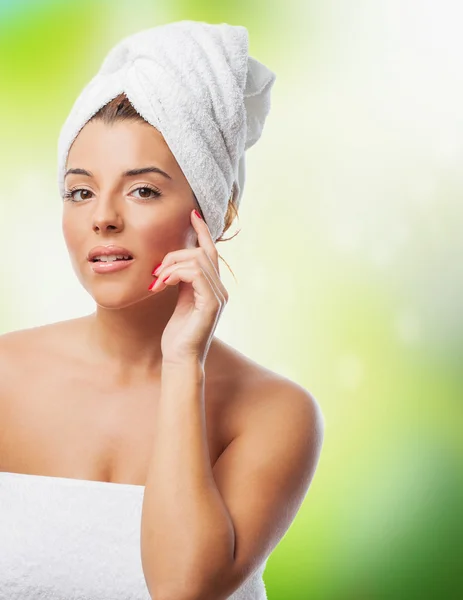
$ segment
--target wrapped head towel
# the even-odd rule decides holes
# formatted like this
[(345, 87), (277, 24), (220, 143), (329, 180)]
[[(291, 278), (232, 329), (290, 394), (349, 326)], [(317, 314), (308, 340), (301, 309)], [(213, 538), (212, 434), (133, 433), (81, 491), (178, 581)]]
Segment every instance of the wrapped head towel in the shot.
[(144, 30), (125, 38), (110, 50), (98, 72), (84, 88), (74, 104), (60, 132), (58, 143), (58, 174), (60, 193), (64, 195), (64, 178), (68, 152), (79, 131), (98, 110), (123, 91), (138, 113), (161, 133), (189, 183), (200, 205), (214, 241), (222, 234), (228, 201), (232, 194), (238, 207), (242, 196), (245, 179), (245, 152), (260, 139), (265, 120), (270, 108), (270, 93), (276, 77), (266, 66), (248, 55), (248, 32), (245, 27), (192, 21), (179, 21)]

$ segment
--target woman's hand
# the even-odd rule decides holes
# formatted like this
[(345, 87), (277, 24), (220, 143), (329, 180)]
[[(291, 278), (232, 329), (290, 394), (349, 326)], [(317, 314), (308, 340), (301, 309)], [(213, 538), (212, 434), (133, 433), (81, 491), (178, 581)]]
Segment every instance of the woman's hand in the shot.
[(182, 364), (193, 359), (199, 360), (203, 366), (220, 316), (228, 300), (228, 293), (220, 279), (218, 259), (218, 253), (208, 227), (197, 211), (193, 210), (189, 216), (197, 233), (199, 248), (183, 249), (167, 253), (161, 264), (154, 272), (158, 278), (150, 289), (155, 293), (164, 290), (166, 286), (179, 285), (178, 299), (175, 310), (165, 328), (161, 340), (161, 347), (164, 363)]

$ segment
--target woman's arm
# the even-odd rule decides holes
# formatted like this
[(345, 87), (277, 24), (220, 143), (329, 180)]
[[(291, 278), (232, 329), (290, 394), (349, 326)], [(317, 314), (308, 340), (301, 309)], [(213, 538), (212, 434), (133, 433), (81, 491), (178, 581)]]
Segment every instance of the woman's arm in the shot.
[(143, 503), (141, 525), (141, 554), (145, 580), (153, 600), (186, 600), (195, 597), (195, 591), (199, 589), (200, 582), (195, 580), (201, 572), (203, 578), (206, 564), (212, 580), (223, 571), (227, 564), (233, 562), (234, 550), (234, 530), (230, 516), (215, 483), (211, 466), (207, 438), (204, 398), (204, 370), (199, 361), (193, 361), (180, 365), (163, 365), (160, 402), (155, 429), (152, 458), (148, 472)]
[(156, 421), (152, 457), (148, 470), (141, 520), (141, 551), (144, 574), (152, 600), (225, 600), (264, 562), (292, 522), (306, 494), (316, 468), (323, 437), (323, 418), (315, 399), (302, 387), (282, 377), (267, 377), (257, 382), (260, 410), (255, 406), (245, 428), (224, 450), (212, 470), (207, 439), (204, 392), (205, 375), (203, 365), (219, 318), (228, 300), (228, 293), (220, 278), (217, 252), (206, 223), (192, 211), (190, 217), (198, 236), (199, 247), (169, 252), (155, 272), (159, 282), (150, 287), (153, 294), (162, 291), (164, 285), (180, 285), (177, 306), (164, 331), (161, 341), (163, 360), (160, 404)]
[(246, 390), (252, 396), (253, 410), (247, 417), (246, 427), (224, 450), (211, 470), (207, 445), (203, 397), (204, 374), (197, 365), (191, 364), (187, 367), (166, 370), (162, 391), (162, 409), (156, 425), (156, 443), (145, 495), (142, 540), (143, 566), (148, 587), (154, 600), (225, 600), (263, 563), (286, 533), (300, 508), (315, 473), (324, 437), (324, 418), (316, 399), (303, 386), (276, 375), (256, 380), (252, 390)]

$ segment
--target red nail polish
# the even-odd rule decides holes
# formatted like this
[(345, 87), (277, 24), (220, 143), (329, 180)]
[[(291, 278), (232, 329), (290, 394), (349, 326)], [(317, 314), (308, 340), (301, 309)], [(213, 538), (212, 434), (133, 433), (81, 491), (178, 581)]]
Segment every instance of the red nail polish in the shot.
[(163, 283), (167, 281), (166, 280), (170, 277), (170, 275), (168, 276), (164, 279), (162, 281)]
[(155, 272), (162, 264), (162, 262), (160, 263), (153, 269), (152, 274), (153, 276)]
[(195, 209), (194, 211), (196, 215), (198, 218), (202, 219), (202, 218), (198, 211)]
[(148, 289), (150, 292), (156, 283), (157, 281), (158, 280), (154, 280), (150, 285)]

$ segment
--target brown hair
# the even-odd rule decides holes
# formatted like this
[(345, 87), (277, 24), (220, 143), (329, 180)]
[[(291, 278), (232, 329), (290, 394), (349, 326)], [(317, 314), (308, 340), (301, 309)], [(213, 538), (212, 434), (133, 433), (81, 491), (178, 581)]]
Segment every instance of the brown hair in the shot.
[[(125, 93), (121, 93), (105, 105), (96, 113), (89, 120), (100, 120), (107, 124), (111, 124), (117, 121), (121, 121), (125, 120), (147, 122), (136, 110), (130, 102)], [(239, 220), (238, 209), (236, 204), (235, 191), (234, 185), (229, 199), (224, 221), (224, 228), (223, 232), (216, 242), (224, 242), (232, 239), (242, 230), (239, 230), (232, 236), (228, 238), (223, 238), (223, 234), (228, 230), (237, 216)], [(194, 198), (201, 216), (205, 219), (194, 192), (193, 194)], [(224, 262), (232, 273), (236, 281), (236, 278), (233, 272), (226, 261), (219, 254), (219, 258)]]

